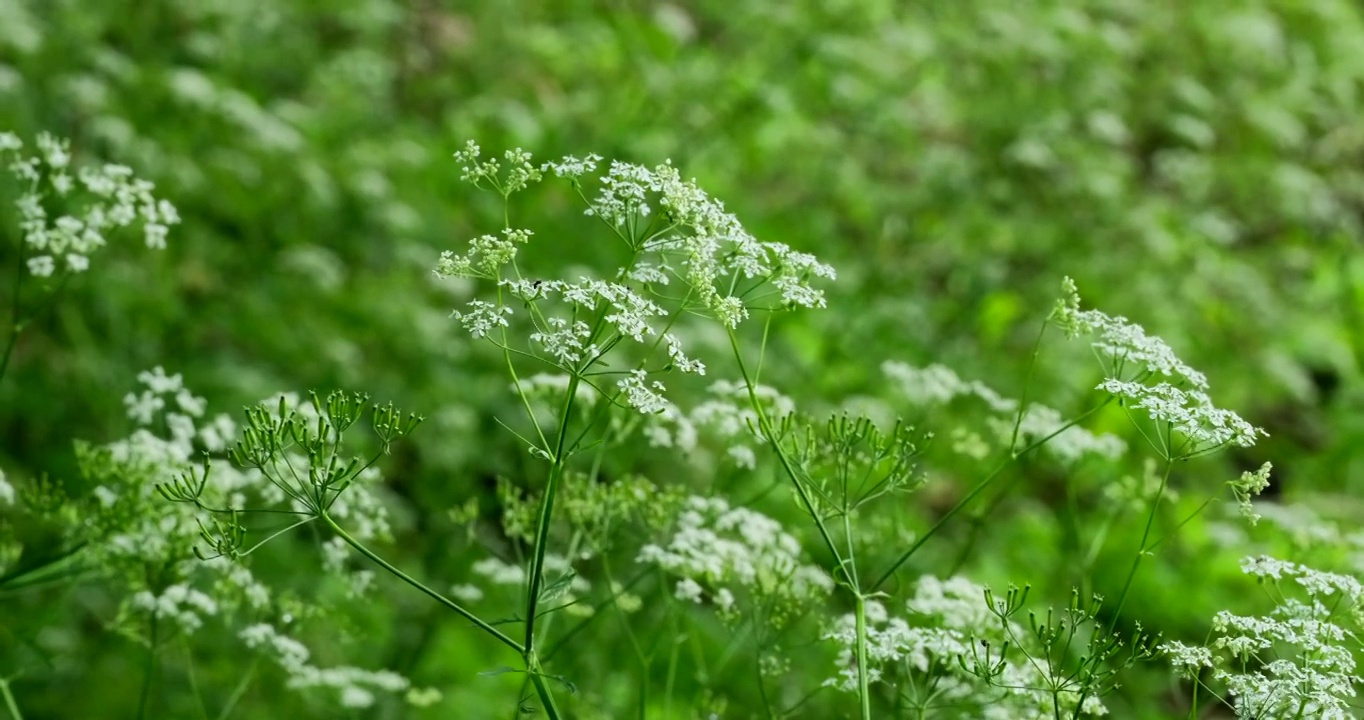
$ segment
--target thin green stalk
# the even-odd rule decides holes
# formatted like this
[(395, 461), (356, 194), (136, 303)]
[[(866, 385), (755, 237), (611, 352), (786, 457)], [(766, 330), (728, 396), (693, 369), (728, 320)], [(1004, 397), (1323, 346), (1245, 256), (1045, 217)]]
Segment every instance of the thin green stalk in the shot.
[(1013, 454), (1016, 448), (1022, 420), (1026, 412), (1028, 396), (1031, 386), (1045, 331), (1049, 323), (1044, 321), (1035, 341), (1029, 363), (1023, 391), (1018, 404), (1018, 410), (1011, 436), (1009, 448), (1010, 453)]
[[(858, 628), (855, 653), (858, 659), (859, 697), (863, 720), (870, 720), (869, 669), (867, 665), (867, 646), (865, 608), (865, 598), (859, 585), (855, 569), (854, 559), (851, 555), (845, 560), (805, 486), (800, 480), (793, 463), (779, 441), (768, 416), (756, 394), (756, 382), (751, 378), (745, 363), (734, 331), (730, 328), (729, 333), (731, 348), (748, 392), (750, 403), (756, 415), (761, 433), (776, 455), (805, 509), (813, 520), (827, 548), (855, 599)], [(851, 545), (851, 529), (848, 523), (848, 513), (844, 512), (846, 538)], [(766, 341), (766, 329), (764, 335), (764, 346)]]
[(1142, 559), (1149, 549), (1147, 545), (1157, 512), (1167, 486), (1169, 478), (1173, 465), (1173, 461), (1167, 459), (1165, 467), (1158, 490), (1149, 510), (1138, 550), (1134, 557), (1113, 613), (1112, 622), (1109, 629), (1111, 633), (1115, 628)]
[(24, 252), (26, 243), (21, 241), (18, 260), (16, 268), (11, 304), (11, 320), (9, 330), (10, 332), (3, 355), (0, 359), (0, 381), (4, 377), (23, 326), (20, 321), (20, 312), (21, 290), (25, 266)]
[(159, 637), (159, 626), (157, 613), (153, 611), (150, 616), (149, 642), (146, 666), (144, 670), (144, 676), (141, 690), (137, 717), (141, 720), (145, 718), (150, 699), (151, 686), (156, 665), (156, 654)]
[(10, 678), (0, 678), (0, 697), (3, 697), (5, 705), (13, 720), (23, 720), (23, 718), (16, 701), (11, 691)]
[(261, 661), (261, 655), (256, 655), (247, 671), (235, 687), (217, 716), (217, 720), (227, 720), (245, 694), (251, 683)]
[[(675, 633), (672, 640), (665, 683), (664, 718), (672, 719), (672, 700), (681, 643)], [(676, 623), (674, 619), (674, 630)]]
[(457, 603), (408, 575), (379, 556), (347, 533), (329, 516), (324, 513), (319, 516), (345, 542), (357, 551), (395, 576), (434, 599), (441, 604), (451, 609), (519, 654), (526, 654), (523, 646)]
[(570, 376), (566, 397), (562, 406), (548, 480), (541, 504), (535, 537), (532, 560), (528, 575), (524, 644), (527, 655), (534, 650), (534, 632), (543, 572), (544, 558), (546, 554), (555, 499), (563, 477), (565, 460), (564, 456), (569, 420), (580, 378), (576, 373)]
[(527, 654), (527, 671), (547, 714), (551, 720), (558, 720), (563, 717), (555, 702), (553, 694), (546, 681), (546, 677), (543, 673), (538, 659), (535, 655), (534, 650), (530, 650)]
[(188, 641), (187, 637), (182, 637), (182, 642), (185, 655), (185, 668), (191, 692), (194, 696), (200, 717), (204, 720), (209, 720), (207, 709), (205, 705), (201, 689), (199, 687), (194, 667), (194, 659), (192, 649)]
[(862, 720), (871, 720), (870, 686), (867, 647), (867, 627), (865, 597), (859, 593), (856, 597), (855, 608), (857, 641), (855, 650), (858, 669), (858, 687)]
[(941, 517), (900, 556), (870, 588), (873, 593), (893, 576), (898, 569), (916, 553), (921, 546), (976, 497), (989, 487), (1004, 470), (1021, 458), (1104, 407), (1113, 400), (1111, 396), (1101, 403), (1061, 426), (1056, 430), (1019, 451), (1012, 451), (1009, 456)]
[(731, 348), (736, 360), (737, 365), (747, 388), (750, 402), (757, 417), (760, 432), (776, 454), (785, 474), (789, 477), (803, 507), (815, 522), (821, 538), (843, 574), (851, 582), (846, 570), (843, 566), (842, 557), (837, 545), (811, 499), (807, 488), (799, 480), (799, 476), (791, 460), (777, 438), (770, 421), (757, 396), (755, 386), (743, 360), (734, 331), (730, 329), (729, 334)]

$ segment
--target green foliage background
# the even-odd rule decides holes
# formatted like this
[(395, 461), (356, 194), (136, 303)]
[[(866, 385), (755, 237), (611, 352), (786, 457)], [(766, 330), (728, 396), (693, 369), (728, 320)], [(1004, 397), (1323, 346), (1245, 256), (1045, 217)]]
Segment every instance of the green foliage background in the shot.
[[(153, 181), (184, 217), (163, 254), (112, 247), (22, 341), (0, 391), (0, 464), (12, 478), (50, 473), (78, 487), (71, 438), (105, 442), (130, 432), (118, 399), (142, 369), (161, 364), (225, 410), (285, 389), (359, 389), (430, 418), (386, 468), (399, 528), (393, 559), (419, 576), (460, 580), (474, 553), (444, 511), (476, 496), (492, 529), (494, 476), (516, 473), (524, 453), (493, 419), (513, 412), (497, 358), (473, 346), (446, 316), (459, 299), (430, 276), (435, 256), (501, 224), (501, 207), (462, 184), (450, 154), (469, 138), (495, 151), (520, 145), (543, 159), (590, 152), (649, 165), (667, 158), (734, 210), (754, 235), (816, 253), (839, 269), (826, 312), (785, 316), (776, 327), (768, 380), (815, 410), (851, 397), (884, 395), (881, 360), (943, 364), (1018, 396), (1032, 341), (1066, 274), (1075, 277), (1088, 302), (1141, 323), (1211, 377), (1215, 399), (1271, 431), (1265, 444), (1179, 471), (1227, 478), (1272, 459), (1281, 493), (1346, 517), (1363, 517), (1364, 435), (1364, 9), (1347, 0), (920, 2), (840, 0), (830, 2), (391, 0), (0, 0), (0, 129), (71, 136), (77, 155), (125, 163)], [(29, 643), (56, 631), (69, 656), (17, 682), (28, 717), (117, 717), (134, 705), (140, 670), (125, 639), (98, 631), (110, 598), (83, 586), (1, 601), (0, 665), (30, 661)], [(396, 587), (381, 602), (355, 609), (328, 651), (401, 670), (446, 694), (431, 710), (384, 706), (379, 717), (499, 717), (510, 713), (515, 681), (476, 675), (499, 664), (486, 641)], [(915, 571), (947, 572), (968, 536), (976, 538), (963, 570), (985, 582), (1035, 582), (1062, 596), (1074, 582), (1056, 549), (1069, 527), (1055, 467), (1029, 463), (975, 536), (967, 522)], [(1201, 523), (1144, 568), (1126, 612), (1174, 636), (1202, 634), (1201, 622), (1242, 594), (1232, 555), (1211, 548)], [(566, 194), (546, 189), (515, 198), (517, 218), (540, 231), (537, 263), (558, 267), (546, 248), (609, 261)], [(1098, 376), (1080, 353), (1051, 352), (1035, 381), (1044, 403), (1076, 412)], [(611, 672), (616, 629), (604, 627), (572, 661), (577, 684), (597, 696), (630, 697)], [(1158, 668), (1123, 688), (1120, 717), (1164, 717), (1172, 687)], [(248, 697), (241, 716), (331, 716), (265, 682)], [(969, 486), (971, 472), (939, 457), (940, 500), (913, 495), (903, 514), (926, 519)], [(752, 699), (747, 679), (686, 676), (684, 696), (726, 696), (733, 711)], [(9, 297), (19, 237), (13, 222), (0, 222), (0, 297)], [(239, 673), (236, 658), (201, 657), (201, 685)], [(303, 540), (274, 558), (280, 575), (315, 558)], [(167, 718), (184, 706), (178, 670), (163, 678)], [(1113, 593), (1122, 576), (1098, 563), (1094, 589)], [(1108, 545), (1115, 559), (1136, 545), (1134, 526)], [(947, 412), (911, 419), (927, 430), (953, 427)], [(701, 491), (744, 479), (678, 478)], [(1095, 468), (1086, 481), (1100, 487), (1117, 469)], [(1120, 415), (1101, 429), (1125, 432)], [(795, 516), (773, 500), (766, 511)]]

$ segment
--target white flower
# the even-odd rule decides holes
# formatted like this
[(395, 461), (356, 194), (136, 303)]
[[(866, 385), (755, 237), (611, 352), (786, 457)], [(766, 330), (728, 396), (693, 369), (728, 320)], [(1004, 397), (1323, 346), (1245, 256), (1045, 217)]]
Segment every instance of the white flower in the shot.
[(668, 354), (674, 365), (679, 371), (686, 373), (694, 373), (700, 375), (705, 375), (706, 368), (703, 362), (688, 358), (681, 346), (680, 342), (672, 333), (664, 334), (664, 339), (668, 346)]
[(482, 338), (497, 327), (508, 327), (508, 322), (506, 318), (512, 315), (513, 311), (510, 307), (494, 304), (479, 300), (471, 300), (468, 304), (469, 310), (465, 312), (456, 311), (451, 315), (464, 326), (474, 338)]
[(499, 585), (519, 586), (525, 583), (525, 573), (522, 567), (505, 563), (496, 557), (489, 557), (475, 562), (472, 567), (472, 573), (486, 577), (492, 584)]
[(588, 173), (595, 172), (598, 164), (602, 158), (595, 154), (590, 154), (581, 160), (573, 156), (567, 156), (558, 162), (548, 162), (541, 166), (542, 171), (553, 171), (556, 176), (561, 177), (576, 178)]
[(1165, 653), (1181, 676), (1188, 677), (1196, 677), (1203, 667), (1213, 667), (1213, 655), (1209, 649), (1202, 647), (1191, 647), (1177, 641), (1170, 641), (1162, 644), (1159, 649)]
[(583, 321), (572, 322), (560, 317), (548, 317), (546, 321), (548, 331), (532, 333), (530, 337), (531, 341), (539, 343), (543, 346), (545, 354), (559, 365), (572, 368), (596, 353), (596, 347), (588, 343), (591, 333), (591, 327)]
[(48, 255), (39, 255), (27, 259), (27, 265), (31, 274), (36, 277), (49, 277), (54, 273), (56, 265), (52, 256)]
[(652, 384), (646, 385), (647, 373), (642, 370), (634, 370), (627, 376), (618, 381), (617, 385), (625, 395), (626, 403), (640, 412), (647, 415), (663, 412), (668, 406), (666, 399), (660, 394), (665, 388), (661, 382), (655, 380)]
[(700, 603), (703, 597), (703, 588), (694, 580), (690, 578), (684, 578), (677, 583), (675, 591), (676, 599)]
[(1146, 335), (1144, 329), (1120, 316), (1109, 316), (1097, 310), (1079, 311), (1080, 299), (1073, 280), (1066, 278), (1064, 284), (1065, 297), (1059, 302), (1053, 318), (1072, 338), (1081, 335), (1098, 336), (1091, 345), (1108, 358), (1110, 370), (1116, 370), (1130, 363), (1140, 366), (1146, 371), (1184, 382), (1197, 390), (1206, 390), (1208, 385), (1205, 376), (1179, 360), (1170, 347), (1159, 338)]
[(1095, 387), (1124, 400), (1129, 408), (1146, 412), (1153, 421), (1168, 424), (1191, 443), (1189, 452), (1204, 451), (1230, 444), (1241, 447), (1253, 446), (1258, 436), (1267, 436), (1266, 432), (1249, 424), (1232, 411), (1216, 408), (1206, 394), (1199, 390), (1182, 390), (1167, 383), (1162, 383), (1152, 386), (1109, 378)]
[(699, 602), (706, 588), (712, 588), (716, 605), (726, 612), (735, 604), (734, 595), (726, 586), (742, 586), (756, 597), (776, 599), (788, 603), (803, 603), (825, 598), (833, 589), (833, 580), (818, 567), (802, 563), (800, 542), (784, 531), (776, 520), (745, 508), (731, 508), (725, 499), (693, 496), (687, 500), (672, 536), (665, 545), (650, 544), (641, 549), (636, 561), (656, 565), (666, 572), (679, 578), (676, 588), (677, 597)]
[(483, 599), (484, 595), (483, 591), (475, 585), (465, 583), (452, 586), (450, 590), (451, 596), (468, 603), (476, 602)]

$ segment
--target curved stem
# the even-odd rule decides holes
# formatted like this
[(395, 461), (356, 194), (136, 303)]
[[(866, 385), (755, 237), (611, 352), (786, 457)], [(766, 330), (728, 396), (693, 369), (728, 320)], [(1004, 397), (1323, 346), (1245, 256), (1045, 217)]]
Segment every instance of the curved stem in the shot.
[(1109, 629), (1111, 633), (1117, 623), (1143, 556), (1151, 549), (1147, 545), (1158, 509), (1166, 489), (1173, 464), (1171, 460), (1167, 459), (1158, 490), (1149, 510), (1138, 551), (1134, 557), (1115, 608), (1113, 612), (1113, 618)]
[(23, 720), (15, 699), (11, 691), (10, 682), (10, 678), (0, 678), (0, 697), (3, 697), (5, 705), (13, 720)]
[(747, 369), (738, 345), (738, 340), (732, 328), (729, 332), (731, 348), (748, 391), (750, 401), (758, 420), (759, 429), (765, 439), (775, 452), (785, 473), (790, 480), (804, 509), (812, 518), (826, 547), (834, 559), (840, 572), (855, 591), (860, 593), (860, 589), (852, 586), (854, 580), (848, 573), (837, 545), (814, 504), (808, 490), (800, 480), (795, 467), (785, 450), (779, 442), (768, 416), (756, 394), (756, 388)]
[(1110, 396), (1103, 402), (1063, 425), (1048, 435), (1038, 440), (1021, 450), (1014, 452), (951, 508), (911, 545), (871, 587), (873, 592), (886, 582), (920, 547), (968, 504), (992, 484), (1003, 471), (1023, 456), (1036, 449), (1107, 405), (1114, 398)]
[(348, 534), (329, 516), (324, 513), (318, 516), (345, 542), (357, 551), (403, 581), (426, 594), (441, 604), (454, 611), (519, 654), (526, 654), (523, 646), (457, 603), (408, 575), (379, 556)]

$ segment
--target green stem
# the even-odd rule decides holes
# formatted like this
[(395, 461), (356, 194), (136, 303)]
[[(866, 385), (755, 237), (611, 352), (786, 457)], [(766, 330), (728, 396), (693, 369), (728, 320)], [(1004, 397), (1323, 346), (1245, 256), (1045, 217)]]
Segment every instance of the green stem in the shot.
[(1063, 425), (1048, 435), (1034, 442), (1021, 450), (1014, 452), (941, 517), (905, 551), (871, 587), (871, 591), (875, 591), (895, 574), (899, 567), (915, 554), (921, 546), (976, 497), (989, 487), (1003, 471), (1023, 456), (1033, 451), (1063, 432), (1076, 425), (1089, 416), (1107, 405), (1113, 399), (1110, 395), (1103, 402)]
[(23, 720), (15, 699), (11, 691), (10, 678), (0, 678), (0, 697), (3, 697), (5, 705), (13, 720)]
[(569, 421), (577, 389), (580, 383), (580, 376), (574, 373), (570, 378), (566, 396), (562, 406), (549, 475), (538, 519), (532, 559), (528, 575), (524, 644), (527, 655), (534, 650), (534, 631), (542, 581), (544, 558), (546, 554), (555, 499), (563, 477), (565, 461), (563, 456), (567, 438)]
[(379, 556), (348, 534), (329, 516), (324, 513), (319, 516), (340, 538), (357, 551), (389, 572), (448, 608), (454, 611), (519, 654), (526, 655), (523, 646), (457, 603), (408, 575)]
[(217, 716), (217, 720), (227, 720), (245, 694), (250, 685), (261, 661), (261, 655), (255, 655), (249, 668), (235, 687)]
[(842, 560), (842, 554), (814, 504), (806, 487), (800, 480), (794, 465), (779, 441), (768, 417), (756, 393), (756, 387), (745, 365), (734, 330), (729, 329), (729, 337), (732, 351), (748, 392), (750, 403), (757, 417), (760, 432), (776, 454), (784, 472), (790, 480), (803, 507), (815, 522), (821, 538), (850, 587), (856, 592), (860, 593)]
[(869, 673), (867, 647), (867, 627), (865, 602), (865, 597), (859, 593), (856, 598), (855, 608), (857, 641), (856, 646), (856, 660), (858, 668), (858, 687), (862, 720), (871, 720), (871, 703), (869, 683)]
[(1138, 551), (1134, 557), (1115, 608), (1111, 625), (1109, 629), (1111, 633), (1115, 628), (1142, 559), (1149, 549), (1147, 545), (1157, 512), (1167, 486), (1173, 463), (1167, 459), (1165, 469), (1156, 495), (1152, 502), (1146, 520)]
[(0, 364), (0, 381), (4, 377), (23, 326), (20, 321), (20, 307), (22, 282), (24, 277), (25, 262), (24, 253), (26, 243), (21, 240), (18, 260), (16, 267), (11, 305), (11, 315), (10, 332)]
[[(750, 403), (757, 417), (759, 428), (764, 438), (776, 454), (785, 473), (790, 480), (805, 510), (814, 521), (821, 536), (848, 588), (854, 594), (857, 620), (856, 654), (858, 659), (859, 697), (863, 720), (871, 719), (867, 649), (865, 601), (855, 570), (855, 557), (851, 552), (845, 560), (805, 486), (773, 429), (771, 421), (756, 394), (756, 383), (750, 376), (739, 347), (737, 337), (732, 329), (728, 332), (731, 348), (748, 392)], [(845, 507), (844, 518), (846, 539), (851, 547), (852, 540), (848, 514)], [(766, 329), (764, 335), (764, 347), (766, 343)]]
[(153, 677), (155, 671), (159, 624), (157, 613), (153, 610), (150, 617), (150, 625), (148, 654), (140, 696), (138, 713), (137, 717), (141, 720), (145, 718), (150, 699), (150, 694)]
[(536, 690), (543, 704), (544, 709), (549, 717), (553, 720), (559, 720), (562, 716), (555, 702), (553, 694), (547, 683), (547, 678), (543, 673), (538, 659), (535, 655), (534, 650), (530, 650), (527, 654), (527, 671)]

